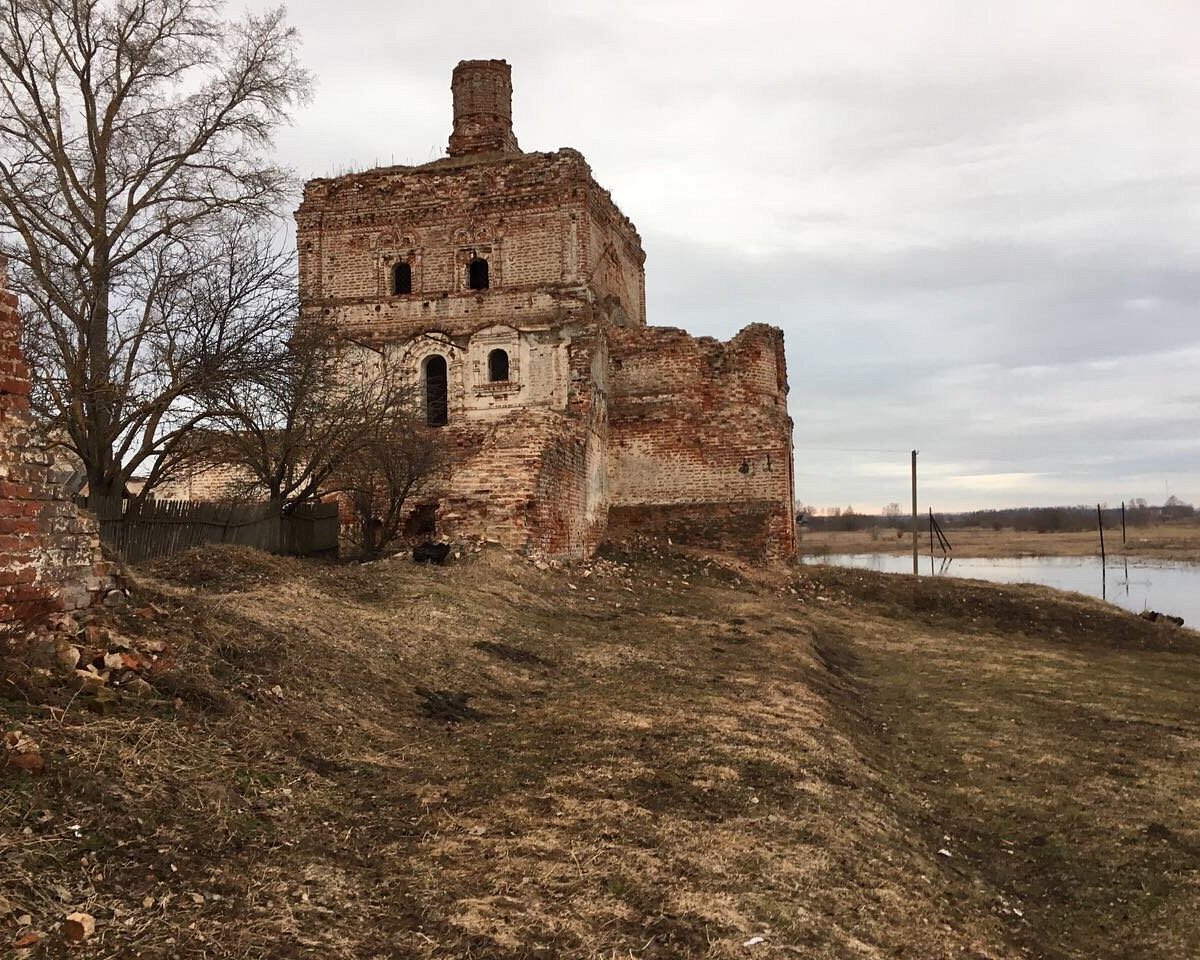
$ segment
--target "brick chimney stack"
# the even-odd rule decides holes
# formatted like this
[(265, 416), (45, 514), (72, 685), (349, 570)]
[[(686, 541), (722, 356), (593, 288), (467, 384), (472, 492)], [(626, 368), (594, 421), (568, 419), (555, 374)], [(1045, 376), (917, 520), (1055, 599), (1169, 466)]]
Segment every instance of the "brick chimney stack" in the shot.
[(453, 71), (452, 81), (453, 103), (453, 131), (449, 139), (448, 155), (454, 157), (482, 153), (521, 153), (512, 128), (512, 87), (510, 66), (505, 60), (474, 60), (460, 62)]

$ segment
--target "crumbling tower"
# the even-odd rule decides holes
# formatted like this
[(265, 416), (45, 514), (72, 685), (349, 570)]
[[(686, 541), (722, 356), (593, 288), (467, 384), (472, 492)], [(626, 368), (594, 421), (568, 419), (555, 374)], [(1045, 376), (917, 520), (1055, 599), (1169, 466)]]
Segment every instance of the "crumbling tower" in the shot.
[(453, 131), (449, 139), (448, 154), (453, 157), (485, 153), (521, 153), (512, 126), (512, 86), (510, 65), (505, 60), (471, 60), (459, 62), (452, 74), (453, 112)]

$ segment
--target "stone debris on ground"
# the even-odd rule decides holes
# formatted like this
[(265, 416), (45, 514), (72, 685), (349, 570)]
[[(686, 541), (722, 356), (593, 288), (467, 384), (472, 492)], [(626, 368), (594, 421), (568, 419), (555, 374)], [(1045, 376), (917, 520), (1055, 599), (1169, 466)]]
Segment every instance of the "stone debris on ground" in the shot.
[(123, 609), (129, 606), (129, 595), (127, 590), (122, 588), (112, 588), (105, 595), (102, 602), (103, 606), (110, 609)]
[(1184, 625), (1184, 618), (1151, 610), (1144, 610), (1139, 615), (1141, 618), (1151, 622), (1167, 624), (1180, 627)]
[(59, 638), (56, 644), (56, 658), (60, 666), (69, 671), (76, 669), (81, 657), (80, 649), (63, 638)]
[(95, 932), (96, 923), (94, 917), (87, 913), (81, 912), (74, 912), (67, 915), (64, 921), (64, 937), (71, 942), (81, 942), (91, 937)]
[(11, 730), (4, 734), (3, 742), (5, 750), (5, 762), (7, 766), (24, 771), (32, 776), (39, 776), (44, 772), (45, 762), (40, 752), (38, 743), (20, 730)]
[[(33, 675), (48, 679), (57, 677), (84, 699), (82, 705), (102, 713), (110, 712), (124, 693), (141, 699), (152, 699), (158, 695), (154, 687), (155, 676), (163, 671), (171, 657), (170, 643), (158, 637), (126, 634), (117, 627), (117, 620), (123, 613), (109, 609), (96, 608), (74, 614), (56, 613), (26, 629), (8, 643), (21, 649)], [(169, 611), (149, 604), (138, 609), (149, 613), (131, 613), (143, 626), (129, 623), (134, 633), (169, 617)], [(17, 761), (16, 766), (27, 764), (30, 771), (39, 766), (33, 759)]]

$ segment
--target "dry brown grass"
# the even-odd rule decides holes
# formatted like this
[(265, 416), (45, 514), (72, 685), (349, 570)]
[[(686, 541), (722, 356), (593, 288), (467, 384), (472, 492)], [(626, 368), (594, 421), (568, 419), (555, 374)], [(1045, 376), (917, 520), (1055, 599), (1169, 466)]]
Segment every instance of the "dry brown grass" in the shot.
[[(1100, 556), (1099, 531), (1038, 533), (1016, 531), (1012, 529), (970, 528), (946, 531), (956, 557)], [(1200, 522), (1171, 522), (1127, 529), (1127, 542), (1122, 544), (1120, 530), (1105, 530), (1105, 548), (1108, 555), (1200, 563)], [(800, 548), (807, 555), (874, 553), (905, 554), (911, 552), (911, 534), (898, 538), (895, 529), (848, 531), (804, 531)], [(929, 551), (928, 534), (922, 533), (919, 540), (920, 555), (927, 556)]]
[[(73, 908), (95, 914), (98, 934), (71, 957), (385, 958), (398, 957), (1187, 957), (1197, 931), (1196, 799), (1187, 779), (1197, 760), (1197, 639), (1090, 603), (989, 585), (905, 580), (822, 568), (775, 575), (689, 558), (614, 559), (547, 572), (497, 551), (437, 569), (400, 561), (337, 568), (210, 549), (159, 567), (138, 593), (171, 611), (154, 623), (128, 617), (121, 628), (168, 640), (173, 652), (153, 679), (162, 701), (123, 700), (113, 715), (99, 716), (65, 692), (59, 710), (0, 694), (0, 717), (40, 741), (49, 769), (39, 780), (0, 771), (0, 891), (46, 935), (36, 956), (68, 955), (56, 925)], [(1111, 935), (1117, 925), (1136, 934), (1138, 949)], [(18, 931), (0, 918), (3, 944)]]
[(1193, 631), (1157, 627), (1147, 631), (1128, 615), (1090, 599), (1039, 588), (1009, 588), (868, 575), (826, 568), (823, 590), (864, 614), (851, 631), (836, 611), (813, 623), (817, 641), (853, 651), (865, 689), (875, 765), (921, 793), (921, 821), (942, 836), (956, 866), (993, 892), (995, 910), (1008, 919), (1012, 941), (1036, 957), (1177, 958), (1200, 956), (1200, 800), (1194, 788), (1200, 756), (1200, 708), (1195, 695), (1200, 674), (1200, 637)]

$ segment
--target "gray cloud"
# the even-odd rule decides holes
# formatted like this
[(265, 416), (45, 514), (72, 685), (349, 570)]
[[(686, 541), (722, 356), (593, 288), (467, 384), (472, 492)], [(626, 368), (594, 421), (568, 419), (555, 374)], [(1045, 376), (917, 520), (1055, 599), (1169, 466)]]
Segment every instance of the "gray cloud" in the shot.
[(650, 322), (726, 337), (752, 320), (777, 323), (787, 334), (800, 496), (805, 502), (871, 508), (906, 497), (907, 449), (922, 449), (923, 499), (938, 508), (1162, 497), (1164, 486), (1187, 499), (1200, 499), (1200, 143), (1200, 63), (1194, 55), (1200, 7), (1192, 2), (1053, 3), (1024, 0), (988, 7), (943, 0), (909, 3), (746, 0), (734, 7), (704, 0), (634, 0), (491, 3), (475, 0), (421, 13), (372, 0), (347, 0), (337, 7), (304, 0), (289, 6), (319, 84), (317, 97), (280, 140), (279, 150), (303, 177), (389, 162), (422, 162), (441, 154), (450, 128), (449, 71), (460, 58), (499, 56), (514, 64), (516, 131), (526, 150), (578, 146), (646, 239)]

